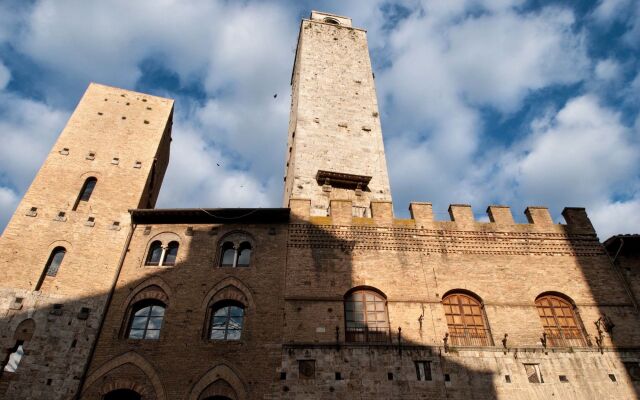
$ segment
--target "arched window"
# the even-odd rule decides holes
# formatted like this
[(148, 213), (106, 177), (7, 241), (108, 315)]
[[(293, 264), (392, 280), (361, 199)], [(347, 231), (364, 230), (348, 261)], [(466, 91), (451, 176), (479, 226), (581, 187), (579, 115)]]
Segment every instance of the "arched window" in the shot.
[(119, 389), (108, 392), (104, 397), (103, 400), (141, 400), (142, 398), (140, 394), (133, 390), (129, 389)]
[(165, 256), (163, 260), (162, 265), (168, 266), (172, 266), (176, 264), (175, 263), (179, 246), (179, 244), (177, 241), (173, 241), (169, 243), (165, 252)]
[(244, 306), (238, 302), (226, 302), (215, 303), (212, 309), (210, 326), (209, 339), (216, 340), (240, 340), (244, 321)]
[(162, 258), (162, 251), (163, 253), (162, 244), (160, 241), (154, 241), (151, 245), (148, 252), (146, 263), (146, 265), (159, 265)]
[(462, 293), (451, 293), (443, 298), (442, 304), (444, 306), (451, 344), (459, 346), (492, 346), (492, 341), (491, 336), (486, 324), (484, 312), (482, 304), (475, 298), (469, 295)]
[(176, 241), (172, 241), (166, 246), (163, 245), (161, 241), (157, 240), (152, 242), (149, 248), (145, 265), (156, 266), (174, 266), (175, 264), (179, 247), (179, 243)]
[(389, 331), (388, 314), (386, 304), (386, 298), (378, 292), (370, 290), (356, 290), (349, 293), (345, 298), (345, 333), (347, 342), (387, 342), (390, 340)]
[(55, 248), (54, 248), (48, 260), (43, 273), (39, 281), (36, 286), (35, 290), (39, 290), (47, 277), (54, 277), (56, 276), (62, 262), (66, 253), (66, 249), (60, 246)]
[(248, 242), (242, 242), (239, 247), (238, 251), (237, 264), (238, 267), (247, 267), (250, 265), (251, 251), (251, 244)]
[(565, 299), (556, 295), (544, 295), (537, 298), (535, 303), (546, 335), (547, 346), (552, 347), (570, 347), (574, 346), (579, 347), (585, 346), (585, 342), (582, 329), (577, 320), (573, 305)]
[(236, 259), (235, 260), (236, 255), (236, 251), (232, 242), (225, 242), (222, 247), (221, 255), (221, 259), (220, 266), (223, 267), (234, 267)]
[(161, 329), (165, 312), (165, 304), (158, 301), (142, 301), (133, 307), (130, 320), (128, 334), (128, 338), (133, 339), (159, 339)]
[(326, 17), (325, 19), (324, 17), (324, 22), (331, 24), (339, 25), (339, 21), (338, 20), (334, 18)]
[(81, 190), (77, 200), (73, 208), (74, 212), (76, 210), (81, 202), (88, 202), (96, 185), (97, 181), (96, 177), (90, 177), (86, 179)]

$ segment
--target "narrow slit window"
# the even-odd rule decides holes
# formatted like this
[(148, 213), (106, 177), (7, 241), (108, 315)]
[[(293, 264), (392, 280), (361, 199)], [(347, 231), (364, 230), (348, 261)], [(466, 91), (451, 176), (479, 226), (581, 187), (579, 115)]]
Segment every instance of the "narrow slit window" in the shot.
[(21, 361), (24, 355), (24, 341), (20, 340), (16, 342), (16, 343), (11, 352), (8, 356), (4, 364), (3, 371), (5, 372), (14, 373), (16, 372)]
[(63, 247), (56, 247), (52, 252), (48, 260), (43, 273), (39, 281), (36, 286), (35, 291), (40, 290), (44, 281), (47, 277), (54, 277), (56, 276), (62, 262), (66, 253), (66, 249)]
[(428, 361), (416, 361), (415, 363), (417, 379), (419, 381), (431, 381), (432, 379), (431, 369), (430, 362)]
[(95, 188), (97, 181), (96, 177), (87, 178), (82, 188), (79, 196), (73, 209), (75, 211), (82, 202), (88, 202)]

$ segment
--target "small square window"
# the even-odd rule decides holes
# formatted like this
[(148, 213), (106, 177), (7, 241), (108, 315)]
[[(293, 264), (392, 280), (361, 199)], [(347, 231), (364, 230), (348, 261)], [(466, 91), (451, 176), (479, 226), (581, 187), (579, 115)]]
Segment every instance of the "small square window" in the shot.
[(388, 372), (387, 377), (389, 381), (393, 380), (394, 378), (394, 377), (392, 372)]
[(63, 305), (61, 304), (53, 304), (53, 308), (50, 310), (50, 314), (53, 315), (59, 316), (63, 315)]
[(111, 226), (110, 227), (111, 230), (115, 230), (119, 231), (121, 229), (119, 221), (113, 221)]
[(69, 153), (69, 148), (64, 148), (58, 152), (62, 155), (68, 155)]
[(91, 311), (90, 308), (84, 307), (82, 307), (77, 317), (80, 320), (87, 320)]
[(527, 374), (529, 382), (532, 383), (544, 383), (544, 382), (539, 366), (539, 364), (524, 364), (526, 374)]
[(416, 373), (418, 382), (419, 381), (431, 381), (432, 379), (430, 362), (428, 361), (415, 361)]
[(66, 213), (62, 211), (60, 211), (55, 218), (55, 220), (61, 222), (65, 222), (66, 220)]
[(98, 115), (101, 116), (104, 114), (101, 112), (97, 112)]
[(37, 207), (31, 207), (27, 213), (24, 215), (31, 217), (36, 217), (37, 215)]
[(85, 158), (88, 160), (94, 160), (95, 158), (95, 152), (89, 152)]
[(340, 372), (335, 372), (335, 380), (342, 380), (342, 377)]
[(9, 308), (12, 310), (18, 310), (22, 309), (23, 305), (23, 302), (24, 298), (20, 297), (16, 297), (12, 303)]
[(299, 372), (299, 377), (302, 379), (314, 379), (315, 377), (315, 360), (298, 360)]
[(91, 227), (95, 226), (95, 217), (88, 217), (87, 221), (85, 222), (85, 226), (87, 226)]
[(566, 375), (559, 375), (559, 381), (564, 383), (568, 383), (569, 381)]
[(617, 380), (615, 374), (608, 374), (609, 379), (613, 382), (616, 382)]
[(144, 120), (144, 124), (149, 124), (149, 120)]
[(505, 375), (505, 382), (507, 383), (511, 383), (511, 379), (510, 375)]
[(444, 381), (446, 382), (450, 382), (451, 380), (450, 374), (444, 374)]
[(142, 162), (140, 161), (135, 161), (134, 166), (134, 168), (140, 169), (142, 164)]
[(122, 116), (122, 120), (126, 120), (127, 117), (126, 116)]
[(149, 235), (151, 231), (151, 226), (146, 226), (143, 232), (144, 235)]
[(280, 372), (280, 380), (286, 380), (287, 375), (286, 372)]
[(118, 157), (114, 157), (111, 162), (111, 164), (116, 165), (118, 165), (120, 160), (119, 159)]

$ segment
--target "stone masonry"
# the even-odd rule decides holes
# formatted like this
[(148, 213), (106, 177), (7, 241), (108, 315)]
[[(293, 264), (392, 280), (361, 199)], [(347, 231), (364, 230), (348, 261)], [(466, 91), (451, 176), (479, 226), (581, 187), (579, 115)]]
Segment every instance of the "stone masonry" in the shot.
[[(640, 387), (640, 321), (638, 317), (640, 241), (637, 236), (614, 236), (602, 245), (583, 208), (565, 207), (563, 224), (554, 223), (546, 207), (527, 207), (527, 223), (515, 223), (509, 206), (488, 206), (488, 222), (478, 222), (469, 205), (451, 204), (447, 221), (436, 220), (430, 203), (412, 202), (408, 219), (397, 218), (393, 213), (374, 84), (364, 30), (352, 27), (350, 18), (312, 11), (310, 19), (302, 21), (292, 76), (292, 100), (283, 209), (152, 209), (168, 162), (172, 101), (92, 83), (0, 240), (0, 336), (7, 366), (18, 342), (23, 343), (24, 353), (15, 371), (4, 372), (0, 378), (0, 398), (195, 400), (308, 399), (637, 399)], [(558, 317), (560, 330), (543, 324), (539, 299), (560, 298), (566, 306)], [(46, 277), (40, 290), (34, 291), (51, 251), (59, 245), (68, 249), (57, 275)], [(87, 176), (99, 179), (91, 199), (72, 210)], [(365, 325), (354, 324), (355, 294), (379, 298), (379, 303), (361, 303)], [(447, 298), (460, 295), (475, 303), (460, 307), (462, 316), (452, 316)], [(141, 328), (158, 336), (135, 338)], [(155, 306), (163, 312), (143, 314)]]

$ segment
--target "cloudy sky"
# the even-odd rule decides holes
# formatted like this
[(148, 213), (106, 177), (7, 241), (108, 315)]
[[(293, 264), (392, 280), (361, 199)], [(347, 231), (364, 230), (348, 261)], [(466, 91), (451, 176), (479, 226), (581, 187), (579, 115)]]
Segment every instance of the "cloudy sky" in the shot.
[(586, 206), (602, 240), (616, 233), (640, 233), (640, 2), (635, 0), (565, 1), (520, 0), (292, 1), (185, 1), (181, 0), (41, 1), (3, 1), (0, 5), (0, 188), (0, 227), (1, 231), (90, 81), (176, 99), (171, 161), (157, 207), (208, 207), (281, 206), (290, 90), (289, 82), (300, 20), (315, 9), (353, 17), (354, 26), (367, 28), (376, 81), (396, 215), (406, 216), (409, 201), (432, 201), (438, 219), (446, 219), (448, 203), (470, 203), (481, 220), (488, 204), (509, 204), (520, 222), (526, 205), (547, 205), (559, 223), (563, 206)]

